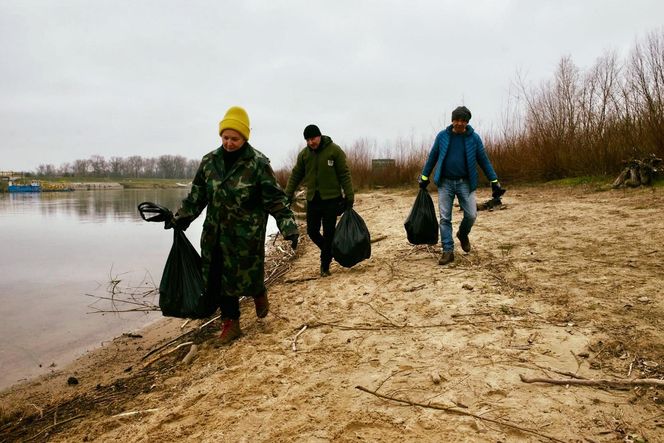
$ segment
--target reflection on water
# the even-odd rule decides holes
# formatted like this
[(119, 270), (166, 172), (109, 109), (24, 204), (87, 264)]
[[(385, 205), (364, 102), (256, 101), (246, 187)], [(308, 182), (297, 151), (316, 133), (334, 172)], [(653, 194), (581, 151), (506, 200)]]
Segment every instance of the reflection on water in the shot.
[(15, 214), (26, 213), (36, 210), (45, 215), (59, 215), (75, 216), (82, 222), (92, 222), (124, 220), (138, 222), (143, 222), (136, 209), (139, 203), (146, 201), (151, 201), (167, 207), (173, 211), (177, 210), (181, 201), (187, 194), (187, 189), (180, 189), (156, 190), (118, 190), (63, 192), (31, 193), (21, 193), (5, 194), (6, 201), (0, 201), (0, 213), (6, 215), (5, 211)]
[[(158, 284), (172, 241), (172, 231), (163, 230), (163, 223), (144, 222), (137, 211), (137, 205), (144, 201), (152, 201), (175, 211), (187, 193), (187, 189), (117, 190), (29, 194), (0, 194), (0, 319), (0, 389), (19, 381), (63, 366), (77, 356), (124, 332), (135, 330), (160, 317), (160, 313), (90, 314), (101, 307), (88, 295), (107, 295), (106, 287), (111, 278), (121, 279), (124, 287), (135, 287), (148, 279)], [(198, 251), (204, 213), (185, 232)], [(270, 218), (269, 232), (275, 231), (274, 221)]]

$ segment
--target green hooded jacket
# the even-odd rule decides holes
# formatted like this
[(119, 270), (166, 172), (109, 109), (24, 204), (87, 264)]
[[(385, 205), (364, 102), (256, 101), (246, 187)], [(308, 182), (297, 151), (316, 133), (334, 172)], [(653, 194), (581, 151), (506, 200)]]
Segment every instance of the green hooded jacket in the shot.
[(291, 174), (285, 191), (290, 201), (302, 181), (307, 190), (306, 199), (311, 202), (317, 190), (323, 200), (327, 200), (341, 197), (343, 188), (343, 196), (350, 201), (354, 201), (354, 194), (351, 177), (345, 154), (341, 148), (333, 142), (329, 136), (322, 135), (319, 147), (315, 150), (305, 147), (298, 155), (296, 163)]
[(213, 249), (218, 246), (222, 253), (222, 266), (221, 285), (224, 296), (255, 296), (265, 292), (264, 279), (265, 238), (268, 214), (275, 218), (279, 230), (285, 238), (299, 232), (292, 212), (287, 206), (286, 196), (277, 182), (268, 158), (247, 142), (241, 155), (229, 170), (225, 170), (222, 147), (204, 156), (193, 181), (190, 193), (182, 202), (182, 207), (177, 211), (176, 219), (186, 224), (191, 222), (207, 207), (201, 240), (201, 254), (205, 288), (209, 279), (219, 277), (209, 275)]

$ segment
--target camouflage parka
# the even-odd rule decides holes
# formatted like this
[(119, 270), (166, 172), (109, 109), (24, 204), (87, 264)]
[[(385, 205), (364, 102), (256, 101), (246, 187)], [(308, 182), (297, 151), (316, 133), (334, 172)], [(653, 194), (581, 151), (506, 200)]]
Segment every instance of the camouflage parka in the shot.
[[(207, 206), (207, 211), (201, 238), (201, 254), (205, 288), (210, 278), (221, 278), (222, 296), (257, 296), (265, 291), (264, 280), (265, 239), (268, 213), (275, 218), (279, 230), (284, 237), (299, 233), (292, 211), (286, 206), (287, 201), (284, 192), (277, 182), (268, 158), (246, 142), (241, 155), (229, 170), (225, 170), (222, 147), (204, 156), (193, 181), (190, 193), (182, 202), (182, 206), (176, 213), (176, 219), (187, 224), (197, 217)], [(209, 276), (213, 248), (219, 247), (222, 253), (222, 276)]]

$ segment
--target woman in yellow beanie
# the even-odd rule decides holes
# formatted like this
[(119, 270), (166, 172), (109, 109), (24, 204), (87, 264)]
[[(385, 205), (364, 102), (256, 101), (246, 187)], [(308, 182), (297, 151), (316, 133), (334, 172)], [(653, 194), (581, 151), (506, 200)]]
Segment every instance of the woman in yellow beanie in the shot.
[(183, 201), (170, 226), (185, 229), (207, 206), (207, 211), (201, 239), (201, 252), (204, 282), (208, 292), (218, 298), (222, 321), (220, 343), (227, 344), (241, 336), (239, 300), (241, 296), (253, 297), (257, 316), (263, 319), (268, 313), (269, 306), (264, 281), (265, 238), (268, 215), (273, 216), (282, 235), (290, 241), (294, 250), (298, 245), (298, 229), (292, 212), (287, 205), (286, 195), (277, 182), (268, 158), (249, 144), (250, 124), (247, 112), (239, 106), (233, 106), (228, 110), (219, 124), (219, 132), (223, 145), (204, 156), (192, 184), (191, 192)]

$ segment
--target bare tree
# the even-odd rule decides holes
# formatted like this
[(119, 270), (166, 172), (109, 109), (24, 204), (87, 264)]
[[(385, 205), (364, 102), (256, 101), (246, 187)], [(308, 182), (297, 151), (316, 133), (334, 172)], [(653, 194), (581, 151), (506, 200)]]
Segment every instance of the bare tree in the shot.
[(127, 169), (130, 177), (134, 178), (138, 178), (142, 174), (143, 168), (143, 158), (140, 156), (129, 156), (126, 161), (127, 165)]
[(97, 177), (101, 177), (106, 175), (107, 170), (107, 166), (106, 161), (104, 157), (100, 155), (92, 155), (89, 160), (89, 165), (92, 170), (92, 174)]
[(657, 33), (650, 33), (643, 44), (637, 43), (632, 54), (629, 67), (631, 84), (640, 111), (639, 116), (648, 130), (647, 142), (650, 148), (660, 154), (664, 154), (664, 30)]
[(75, 175), (80, 177), (85, 176), (87, 175), (89, 160), (80, 159), (79, 160), (75, 160), (73, 166), (73, 171)]
[(62, 176), (66, 177), (72, 174), (73, 172), (73, 168), (71, 164), (67, 162), (64, 163), (63, 162), (57, 172), (59, 174)]
[(118, 177), (122, 176), (123, 169), (124, 165), (124, 160), (120, 157), (114, 156), (109, 159), (108, 164), (108, 171), (111, 176)]

